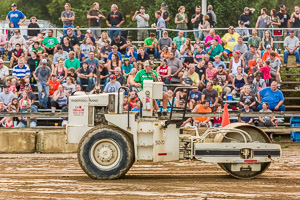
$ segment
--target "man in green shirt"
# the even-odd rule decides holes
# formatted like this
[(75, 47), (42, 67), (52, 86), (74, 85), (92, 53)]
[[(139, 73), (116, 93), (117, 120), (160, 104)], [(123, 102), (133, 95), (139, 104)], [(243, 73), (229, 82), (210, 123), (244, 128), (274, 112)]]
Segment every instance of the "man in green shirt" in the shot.
[(210, 60), (213, 60), (214, 57), (218, 55), (219, 56), (221, 57), (223, 53), (223, 47), (219, 44), (217, 39), (214, 39), (212, 43), (212, 44), (208, 50), (208, 53), (210, 57)]
[(146, 38), (144, 41), (144, 45), (145, 51), (149, 54), (153, 54), (156, 59), (160, 58), (159, 57), (157, 48), (158, 42), (156, 38), (156, 34), (154, 33), (150, 33), (150, 37)]
[[(144, 80), (153, 80), (153, 82), (157, 82), (158, 80), (158, 76), (155, 70), (153, 70), (153, 67), (154, 65), (148, 61), (146, 61), (144, 65), (144, 69), (140, 70), (135, 76), (134, 81), (135, 82), (134, 86), (143, 88), (143, 84)], [(167, 92), (163, 93), (163, 107), (162, 114), (159, 110), (159, 106), (158, 106), (156, 101), (154, 98), (153, 101), (154, 111), (156, 111), (159, 117), (162, 115), (166, 116), (167, 115), (167, 111), (168, 97)]]
[(65, 67), (68, 69), (73, 68), (75, 69), (75, 73), (77, 73), (79, 71), (80, 67), (80, 61), (76, 58), (75, 57), (75, 52), (71, 51), (69, 53), (69, 59), (65, 60)]
[(187, 39), (183, 37), (184, 33), (181, 29), (178, 33), (178, 36), (174, 38), (173, 37), (173, 42), (176, 42), (177, 48), (177, 49), (179, 52), (182, 45), (186, 40)]
[(252, 31), (252, 37), (251, 35), (248, 41), (248, 46), (250, 50), (250, 46), (255, 46), (257, 50), (260, 50), (261, 44), (261, 38), (257, 36), (257, 31), (258, 30), (254, 29)]
[(53, 37), (53, 31), (54, 30), (50, 29), (48, 31), (48, 37), (44, 38), (43, 43), (42, 41), (42, 45), (45, 49), (48, 54), (52, 54), (53, 56), (56, 52), (56, 48), (59, 44), (59, 42), (56, 37)]

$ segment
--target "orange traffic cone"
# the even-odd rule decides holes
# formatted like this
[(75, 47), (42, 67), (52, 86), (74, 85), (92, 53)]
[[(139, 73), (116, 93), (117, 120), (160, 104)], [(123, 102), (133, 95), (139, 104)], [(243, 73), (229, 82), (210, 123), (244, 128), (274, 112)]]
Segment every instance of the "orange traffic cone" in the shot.
[(227, 103), (225, 103), (224, 106), (224, 110), (222, 120), (221, 127), (224, 127), (228, 125), (229, 124), (230, 124), (229, 116)]

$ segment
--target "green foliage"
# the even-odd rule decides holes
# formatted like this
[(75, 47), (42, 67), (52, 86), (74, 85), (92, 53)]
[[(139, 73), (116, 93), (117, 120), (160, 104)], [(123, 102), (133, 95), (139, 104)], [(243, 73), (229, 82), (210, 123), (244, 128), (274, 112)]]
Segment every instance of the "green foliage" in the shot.
[[(61, 13), (64, 9), (64, 4), (67, 2), (71, 4), (72, 8), (76, 15), (75, 26), (80, 25), (80, 27), (88, 27), (88, 21), (86, 18), (87, 13), (92, 7), (92, 5), (95, 0), (1, 0), (0, 9), (0, 15), (1, 19), (5, 19), (5, 17), (10, 10), (11, 3), (15, 2), (18, 4), (18, 8), (29, 18), (34, 15), (39, 19), (49, 20), (54, 24), (61, 28), (62, 24), (60, 17)], [(121, 1), (99, 1), (100, 5), (100, 10), (104, 13), (105, 17), (109, 13), (111, 4), (115, 3), (119, 6), (119, 10), (124, 14), (126, 21), (123, 27), (136, 27), (136, 23), (131, 20), (134, 13), (142, 5), (146, 7), (146, 11), (150, 16), (149, 24), (156, 23), (156, 20), (154, 16), (154, 12), (160, 9), (161, 2), (166, 2), (168, 6), (168, 10), (170, 13), (170, 17), (169, 28), (177, 28), (174, 22), (174, 18), (177, 13), (177, 9), (183, 4), (186, 8), (186, 12), (189, 19), (189, 28), (192, 29), (192, 25), (190, 21), (191, 16), (194, 14), (194, 9), (196, 5), (201, 5), (201, 1), (186, 1), (180, 0), (176, 1), (166, 0), (138, 0), (134, 1), (130, 0), (123, 0)], [(243, 11), (245, 6), (257, 9), (252, 17), (252, 27), (255, 26), (256, 20), (260, 13), (260, 8), (266, 7), (269, 13), (270, 9), (274, 8), (279, 9), (279, 4), (285, 4), (289, 13), (293, 12), (293, 6), (295, 5), (295, 1), (289, 0), (259, 0), (255, 1), (245, 0), (208, 0), (208, 4), (213, 5), (217, 18), (217, 27), (227, 27), (230, 25), (237, 26), (238, 17)], [(106, 27), (105, 21), (101, 21), (101, 26)], [(222, 35), (223, 31), (218, 34)]]

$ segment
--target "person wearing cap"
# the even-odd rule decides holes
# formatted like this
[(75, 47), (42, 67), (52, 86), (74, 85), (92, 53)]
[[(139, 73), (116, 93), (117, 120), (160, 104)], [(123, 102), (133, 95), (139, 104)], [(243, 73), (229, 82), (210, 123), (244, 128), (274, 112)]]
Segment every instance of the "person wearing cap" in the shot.
[[(269, 17), (267, 14), (267, 10), (266, 8), (262, 8), (260, 11), (260, 15), (261, 14), (258, 18), (256, 23), (255, 28), (267, 28), (268, 26), (267, 24)], [(264, 30), (262, 29), (260, 29), (258, 34), (261, 39), (263, 36)]]
[(291, 23), (293, 24), (293, 28), (297, 28), (299, 30), (295, 30), (295, 36), (299, 38), (300, 38), (300, 9), (299, 5), (295, 5), (294, 10), (294, 11), (291, 16), (290, 20), (290, 24)]
[(44, 39), (42, 43), (43, 48), (45, 49), (46, 53), (53, 55), (55, 54), (56, 50), (56, 48), (59, 44), (59, 42), (57, 38), (53, 36), (53, 31), (54, 30), (50, 29), (48, 31), (48, 36), (44, 38)]
[[(270, 44), (266, 45), (266, 51), (263, 52), (262, 60), (265, 61), (269, 59), (270, 58), (270, 54), (273, 52), (272, 48)], [(280, 60), (281, 58), (277, 52), (274, 52), (277, 58)]]
[[(106, 85), (109, 80), (108, 75), (109, 77), (109, 73), (108, 70), (105, 66), (105, 62), (103, 60), (99, 60), (99, 65), (96, 69), (95, 67), (93, 74), (94, 74), (94, 80), (95, 80), (97, 80), (98, 76), (99, 77), (100, 81), (100, 84), (104, 86), (101, 88), (105, 88)], [(94, 84), (96, 87), (97, 83), (94, 81)]]
[(221, 39), (224, 45), (224, 50), (223, 55), (225, 59), (227, 59), (229, 54), (231, 54), (233, 50), (233, 47), (237, 44), (238, 38), (240, 35), (237, 33), (235, 31), (233, 26), (230, 26), (228, 30), (228, 33), (225, 34), (222, 38), (223, 39)]
[(89, 11), (87, 15), (87, 19), (89, 20), (89, 28), (91, 28), (91, 30), (90, 30), (93, 36), (94, 37), (98, 40), (101, 36), (100, 25), (100, 19), (105, 20), (106, 18), (103, 14), (99, 9), (99, 4), (98, 2), (94, 2), (93, 4), (93, 8), (90, 10)]
[(296, 59), (297, 68), (298, 67), (300, 67), (300, 61), (299, 54), (299, 50), (297, 50), (299, 47), (299, 40), (296, 36), (295, 38), (295, 32), (294, 30), (290, 30), (289, 32), (289, 36), (287, 36), (284, 40), (284, 49), (285, 47), (284, 54), (284, 67), (286, 67), (288, 62), (288, 56), (291, 55), (295, 55)]
[(118, 12), (118, 6), (116, 4), (112, 4), (111, 7), (111, 11), (108, 15), (106, 21), (107, 26), (112, 29), (110, 30), (109, 31), (109, 36), (112, 40), (114, 36), (115, 31), (116, 33), (117, 31), (118, 35), (121, 35), (121, 30), (116, 29), (121, 27), (121, 26), (125, 21), (125, 19), (123, 15), (119, 10)]
[(64, 42), (64, 38), (67, 37), (68, 37), (73, 48), (76, 46), (74, 45), (78, 45), (79, 47), (79, 42), (78, 38), (72, 33), (74, 32), (72, 28), (68, 27), (70, 28), (67, 28), (66, 32), (68, 33), (62, 37), (60, 42), (61, 46)]
[(0, 100), (3, 101), (5, 106), (6, 106), (10, 103), (13, 98), (16, 98), (16, 95), (12, 92), (9, 90), (9, 86), (8, 85), (4, 85), (3, 87), (3, 91), (0, 94)]
[[(27, 47), (27, 43), (24, 37), (22, 36), (21, 35), (20, 30), (18, 29), (13, 30), (15, 31), (15, 33), (10, 39), (8, 43), (8, 47), (11, 47), (13, 49), (15, 48), (16, 44), (20, 44), (22, 49), (25, 49), (23, 50), (27, 49), (28, 45)], [(11, 53), (10, 51), (9, 53)], [(9, 55), (10, 57), (10, 54)]]
[(111, 93), (118, 92), (118, 91), (121, 86), (121, 84), (116, 80), (116, 76), (113, 74), (109, 76), (110, 80), (106, 85), (103, 91), (105, 93)]
[(246, 28), (250, 28), (251, 26), (251, 18), (252, 14), (256, 11), (254, 10), (256, 9), (252, 8), (245, 7), (244, 9), (244, 13), (243, 13), (239, 16), (238, 23), (240, 26), (242, 21), (243, 23)]
[(67, 34), (67, 30), (65, 29), (70, 28), (74, 28), (75, 14), (71, 9), (71, 7), (70, 3), (65, 3), (64, 7), (65, 9), (65, 11), (62, 11), (61, 16), (61, 20), (63, 23), (63, 29), (64, 27), (63, 34), (65, 35)]
[(240, 26), (236, 27), (236, 31), (243, 39), (243, 41), (248, 41), (248, 40), (250, 36), (249, 30), (246, 28), (245, 29), (244, 21), (240, 21), (239, 24), (239, 25)]
[(5, 84), (7, 79), (8, 79), (9, 73), (8, 67), (4, 65), (4, 61), (0, 58), (0, 85)]
[[(245, 113), (254, 112), (252, 111), (254, 110), (250, 109), (250, 103), (252, 102), (248, 101), (245, 101), (243, 108), (242, 107), (241, 112), (247, 112)], [(254, 119), (253, 117), (241, 117), (241, 122), (244, 123), (252, 124)]]
[(26, 20), (26, 16), (19, 10), (17, 10), (17, 6), (16, 3), (13, 3), (11, 6), (11, 10), (6, 17), (6, 19), (7, 23), (11, 23), (10, 22), (14, 24), (14, 28), (19, 28), (20, 25)]
[[(51, 70), (47, 65), (47, 61), (46, 59), (42, 59), (42, 65), (36, 68), (37, 69), (33, 72), (33, 76), (37, 82), (38, 91), (39, 101), (40, 106), (47, 107), (49, 92), (49, 83), (51, 75)], [(43, 90), (45, 94), (43, 98)]]
[(68, 59), (69, 57), (69, 56), (68, 52), (62, 50), (64, 49), (60, 46), (57, 47), (57, 52), (54, 54), (53, 59), (53, 63), (56, 67), (57, 65), (60, 60), (64, 61)]
[[(148, 22), (149, 20), (149, 15), (145, 13), (145, 7), (143, 6), (141, 6), (139, 11), (136, 11), (133, 17), (132, 16), (132, 21), (137, 21), (137, 28), (148, 28), (149, 26)], [(137, 40), (140, 41), (144, 41), (148, 36), (148, 30), (140, 29), (138, 29), (137, 34)]]
[[(157, 72), (152, 68), (154, 68), (154, 64), (150, 61), (145, 61), (144, 65), (144, 69), (141, 70), (135, 75), (133, 84), (131, 85), (138, 88), (143, 88), (143, 84), (144, 80), (151, 80), (154, 82), (158, 82), (159, 80)], [(160, 118), (161, 114), (165, 116), (167, 115), (167, 111), (168, 97), (167, 93), (163, 93), (163, 105), (162, 114), (159, 110), (159, 108), (156, 101), (153, 98), (153, 105), (155, 112), (156, 110), (158, 115)]]
[[(37, 18), (34, 16), (30, 18), (30, 25), (29, 23), (28, 28), (32, 30), (28, 30), (27, 29), (27, 33), (28, 39), (30, 39), (37, 36), (40, 32), (40, 28), (38, 24), (37, 23)], [(33, 29), (34, 28), (36, 29)]]
[(161, 5), (160, 12), (161, 12), (161, 16), (162, 16), (165, 22), (165, 27), (168, 28), (168, 23), (170, 19), (169, 15), (170, 16), (168, 9), (167, 11), (167, 4), (163, 2)]
[(119, 32), (114, 32), (113, 37), (111, 44), (113, 47), (114, 45), (118, 47), (118, 50), (121, 54), (125, 54), (126, 52), (126, 48), (128, 45), (125, 38), (122, 36), (120, 36)]
[(92, 89), (93, 77), (93, 73), (92, 69), (90, 69), (87, 62), (83, 62), (82, 66), (78, 72), (77, 75), (77, 83), (80, 84), (81, 88), (83, 88), (83, 85), (88, 85), (88, 91), (89, 93)]
[[(286, 8), (286, 6), (284, 5), (280, 5), (280, 11), (278, 12), (278, 16), (280, 20), (281, 24), (279, 27), (282, 28), (288, 28), (288, 24), (290, 17), (291, 16), (287, 13)], [(284, 32), (286, 32), (285, 30)]]

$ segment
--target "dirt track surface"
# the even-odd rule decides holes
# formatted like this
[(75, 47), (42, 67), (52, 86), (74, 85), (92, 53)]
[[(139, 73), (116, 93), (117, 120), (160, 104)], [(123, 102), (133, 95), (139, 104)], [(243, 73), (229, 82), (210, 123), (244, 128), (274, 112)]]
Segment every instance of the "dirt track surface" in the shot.
[(0, 199), (100, 199), (205, 199), (209, 200), (218, 199), (277, 199), (283, 200), (300, 199), (300, 147), (295, 148), (283, 150), (283, 157), (280, 162), (272, 164), (270, 168), (261, 177), (251, 180), (238, 180), (230, 177), (215, 164), (204, 163), (197, 161), (183, 161), (164, 163), (160, 163), (138, 162), (133, 166), (124, 179), (109, 181), (92, 180), (82, 171), (77, 161), (76, 154), (0, 154)]

